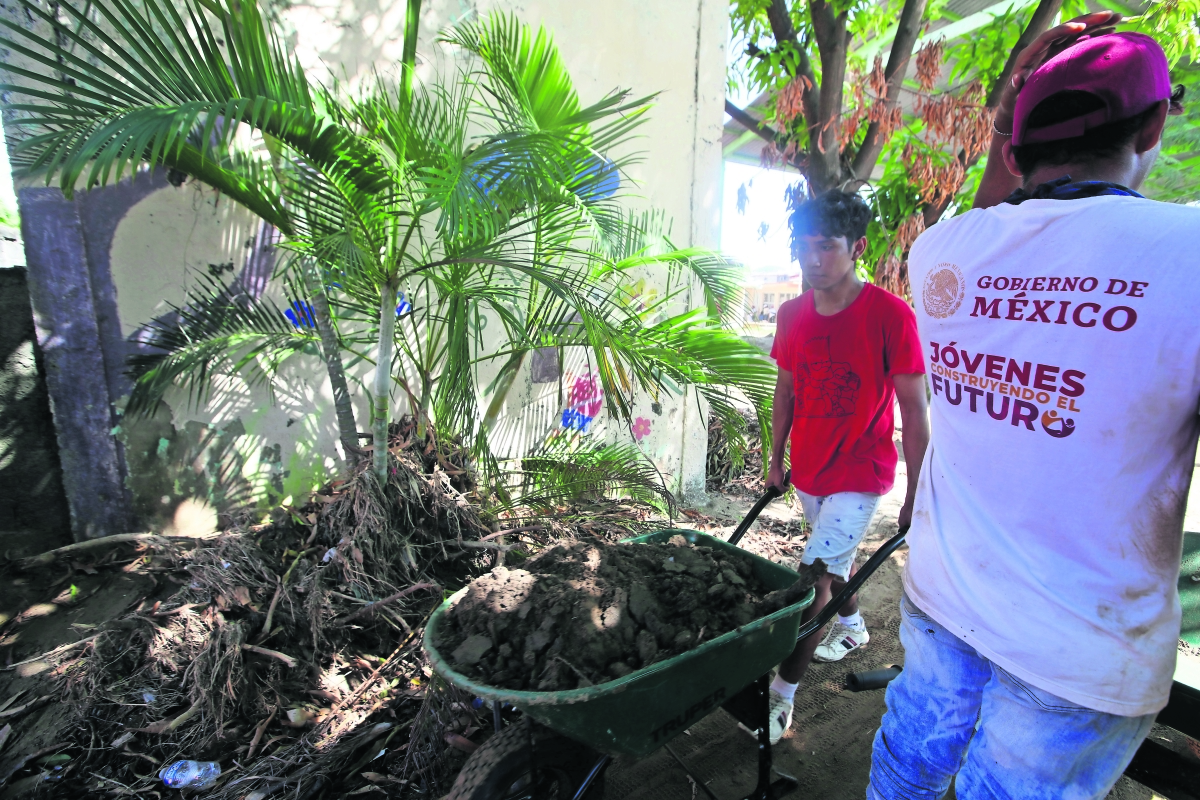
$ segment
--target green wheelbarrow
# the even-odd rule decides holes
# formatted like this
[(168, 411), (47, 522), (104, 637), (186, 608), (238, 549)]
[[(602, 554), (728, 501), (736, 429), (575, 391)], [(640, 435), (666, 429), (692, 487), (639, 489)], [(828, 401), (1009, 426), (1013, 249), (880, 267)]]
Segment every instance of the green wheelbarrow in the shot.
[[(814, 601), (814, 590), (797, 603), (753, 621), (682, 654), (636, 671), (620, 679), (586, 688), (554, 692), (514, 691), (481, 684), (455, 671), (433, 644), (447, 611), (459, 595), (452, 596), (435, 611), (426, 628), (424, 646), (434, 670), (451, 684), (492, 704), (496, 732), (468, 759), (446, 800), (598, 800), (603, 794), (604, 772), (617, 754), (640, 758), (664, 746), (690, 775), (691, 771), (666, 743), (721, 706), (748, 728), (758, 731), (759, 755), (758, 783), (746, 800), (765, 800), (784, 796), (798, 785), (786, 774), (773, 781), (768, 719), (770, 670), (792, 652), (797, 642), (821, 629), (843, 603), (903, 541), (903, 531), (886, 543), (816, 617), (801, 626), (803, 612)], [(632, 542), (661, 542), (680, 534), (690, 542), (737, 553), (749, 562), (757, 578), (772, 590), (789, 587), (799, 576), (796, 572), (736, 547), (760, 511), (780, 493), (770, 487), (727, 542), (692, 530), (665, 530), (625, 540)], [(523, 720), (504, 726), (500, 710), (507, 705), (522, 713)], [(702, 781), (695, 783), (713, 800), (717, 800)]]

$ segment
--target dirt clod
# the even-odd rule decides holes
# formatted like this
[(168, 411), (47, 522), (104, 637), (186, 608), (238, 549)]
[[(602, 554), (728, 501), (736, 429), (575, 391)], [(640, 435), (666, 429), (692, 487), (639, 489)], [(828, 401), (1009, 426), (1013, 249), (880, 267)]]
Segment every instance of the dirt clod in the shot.
[(760, 617), (760, 605), (769, 590), (754, 577), (749, 560), (701, 545), (691, 545), (680, 535), (663, 544), (610, 544), (592, 539), (557, 545), (517, 569), (498, 568), (476, 580), (448, 614), (437, 645), (457, 669), (488, 684), (515, 690), (560, 691), (611, 681), (650, 664), (674, 656)]

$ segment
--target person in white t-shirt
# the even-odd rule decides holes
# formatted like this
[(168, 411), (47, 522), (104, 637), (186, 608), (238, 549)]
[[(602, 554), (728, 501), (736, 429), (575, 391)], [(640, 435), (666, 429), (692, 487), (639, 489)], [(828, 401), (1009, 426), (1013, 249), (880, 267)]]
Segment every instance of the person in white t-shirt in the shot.
[(957, 798), (1104, 798), (1130, 761), (1169, 696), (1181, 619), (1178, 591), (1183, 519), (1200, 429), (1200, 255), (1195, 248), (1200, 209), (1151, 201), (1136, 193), (1157, 157), (1166, 119), (1183, 97), (1170, 86), (1167, 61), (1159, 44), (1143, 34), (1111, 32), (1119, 16), (1103, 11), (1052, 29), (1022, 53), (995, 120), (995, 135), (974, 210), (934, 226), (919, 238), (909, 255), (909, 272), (930, 381), (932, 438), (922, 466), (910, 531), (901, 623), (905, 670), (887, 689), (887, 710), (874, 743), (869, 798), (941, 798), (954, 778)]

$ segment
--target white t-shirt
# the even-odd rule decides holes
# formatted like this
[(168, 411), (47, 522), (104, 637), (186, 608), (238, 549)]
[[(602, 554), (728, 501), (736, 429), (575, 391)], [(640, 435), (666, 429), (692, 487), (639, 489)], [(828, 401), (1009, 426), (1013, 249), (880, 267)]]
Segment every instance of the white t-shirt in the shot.
[(1168, 701), (1181, 619), (1178, 591), (1183, 520), (1200, 426), (1200, 210), (1121, 195), (1069, 200), (1037, 200), (974, 211), (933, 226), (911, 249), (909, 268), (922, 343), (930, 369), (932, 433), (915, 504), (904, 588), (919, 607), (1000, 667), (1044, 690), (1085, 707), (1130, 717), (1159, 711)]

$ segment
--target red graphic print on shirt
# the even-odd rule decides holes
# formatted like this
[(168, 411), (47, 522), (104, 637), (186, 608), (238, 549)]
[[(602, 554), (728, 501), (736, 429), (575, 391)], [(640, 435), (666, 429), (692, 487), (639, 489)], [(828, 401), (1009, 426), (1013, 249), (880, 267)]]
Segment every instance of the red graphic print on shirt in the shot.
[(830, 339), (826, 336), (811, 338), (805, 342), (803, 350), (806, 361), (795, 365), (793, 372), (796, 398), (796, 414), (807, 418), (849, 416), (855, 412), (855, 401), (862, 381), (847, 362), (833, 362), (830, 355)]

